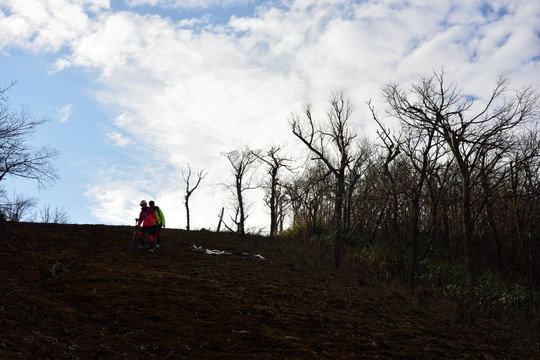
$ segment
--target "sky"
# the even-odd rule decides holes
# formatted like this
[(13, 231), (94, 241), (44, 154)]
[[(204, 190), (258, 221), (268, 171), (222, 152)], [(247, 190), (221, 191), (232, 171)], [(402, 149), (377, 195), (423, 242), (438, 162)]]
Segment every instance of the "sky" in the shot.
[[(25, 106), (35, 119), (47, 119), (30, 140), (36, 144), (49, 144), (60, 152), (54, 163), (60, 179), (46, 188), (38, 188), (35, 182), (11, 178), (2, 182), (7, 192), (39, 197), (38, 208), (47, 205), (65, 211), (73, 223), (133, 225), (142, 199), (155, 201), (165, 213), (168, 228), (186, 228), (186, 214), (184, 206), (185, 184), (182, 175), (190, 167), (194, 175), (202, 169), (208, 173), (190, 199), (191, 229), (216, 229), (221, 208), (226, 207), (224, 220), (231, 217), (230, 196), (221, 184), (233, 184), (231, 167), (223, 153), (246, 147), (263, 150), (282, 145), (284, 154), (300, 159), (301, 146), (292, 134), (289, 122), (293, 114), (301, 114), (306, 101), (312, 104), (316, 118), (324, 120), (331, 92), (340, 89), (355, 106), (351, 121), (359, 136), (372, 137), (376, 128), (365, 102), (370, 101), (382, 111), (381, 86), (392, 81), (405, 87), (421, 77), (443, 69), (447, 80), (481, 101), (489, 95), (499, 75), (506, 75), (514, 88), (529, 86), (540, 89), (540, 1), (534, 0), (268, 0), (0, 0), (0, 86), (17, 83), (6, 93), (13, 110)], [(250, 208), (247, 228), (268, 230), (269, 216), (260, 191), (249, 192)]]

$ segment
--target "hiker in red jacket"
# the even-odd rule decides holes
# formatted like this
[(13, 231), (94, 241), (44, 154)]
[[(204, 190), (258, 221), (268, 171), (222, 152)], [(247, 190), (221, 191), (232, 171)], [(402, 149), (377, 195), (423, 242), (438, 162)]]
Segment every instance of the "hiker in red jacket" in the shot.
[[(144, 248), (144, 243), (143, 239), (144, 237), (144, 233), (148, 232), (148, 239), (150, 246), (149, 251), (153, 252), (155, 247), (154, 238), (157, 229), (158, 219), (153, 209), (153, 208), (147, 206), (145, 199), (140, 202), (141, 210), (138, 220), (137, 227), (139, 227), (139, 238), (140, 244), (139, 249)], [(142, 222), (142, 228), (140, 227)]]

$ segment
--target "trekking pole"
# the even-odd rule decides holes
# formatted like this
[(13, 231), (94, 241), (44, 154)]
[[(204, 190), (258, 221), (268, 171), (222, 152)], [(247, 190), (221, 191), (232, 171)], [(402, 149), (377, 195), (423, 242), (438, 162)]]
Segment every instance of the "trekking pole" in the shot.
[[(135, 228), (135, 230), (133, 234), (133, 237), (132, 237), (129, 249), (130, 251), (132, 248), (133, 242), (135, 238), (137, 232), (137, 228)], [(136, 224), (138, 220), (139, 219), (135, 219)]]

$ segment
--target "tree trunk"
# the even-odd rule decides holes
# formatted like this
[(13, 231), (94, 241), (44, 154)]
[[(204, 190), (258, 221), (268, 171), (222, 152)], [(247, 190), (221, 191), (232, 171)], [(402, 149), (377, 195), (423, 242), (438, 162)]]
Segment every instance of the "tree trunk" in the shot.
[(418, 248), (419, 226), (419, 219), (420, 207), (419, 202), (416, 198), (413, 202), (413, 223), (411, 245), (411, 255), (409, 271), (409, 276), (408, 281), (409, 289), (414, 292), (415, 288), (415, 275), (416, 269)]
[(334, 214), (334, 242), (333, 246), (334, 256), (334, 268), (340, 268), (340, 256), (341, 252), (342, 232), (342, 215), (343, 199), (345, 183), (344, 178), (344, 170), (336, 175), (337, 179), (336, 194), (336, 198)]
[(271, 219), (270, 224), (270, 233), (269, 235), (270, 239), (273, 239), (275, 231), (277, 227), (277, 221), (276, 202), (276, 198), (277, 176), (277, 169), (276, 169), (272, 172), (271, 185), (270, 210), (270, 215)]
[(242, 193), (242, 187), (241, 182), (238, 178), (237, 181), (237, 191), (239, 216), (240, 216), (237, 226), (238, 226), (238, 232), (243, 240), (245, 237), (245, 216), (243, 200)]
[(190, 229), (190, 220), (189, 203), (189, 196), (186, 196), (185, 201), (186, 214), (186, 218), (187, 222), (186, 229), (188, 232)]
[(217, 232), (220, 232), (220, 228), (222, 223), (224, 212), (224, 207), (222, 207), (221, 212), (219, 218), (219, 220), (217, 228)]
[(489, 205), (487, 205), (486, 210), (487, 217), (489, 225), (493, 233), (493, 240), (495, 245), (496, 253), (496, 268), (498, 273), (502, 273), (503, 268), (502, 255), (502, 241), (498, 227), (494, 217), (492, 207)]
[(532, 274), (533, 254), (531, 236), (532, 238), (532, 230), (529, 223), (529, 226), (526, 244), (526, 251), (527, 267), (526, 271), (527, 275), (527, 283), (529, 303), (529, 312), (532, 313), (533, 311), (533, 301), (534, 295), (533, 293)]
[(465, 261), (467, 285), (471, 291), (476, 287), (476, 279), (474, 267), (473, 246), (473, 233), (474, 225), (472, 221), (471, 206), (471, 189), (468, 181), (466, 178), (463, 180), (462, 209), (463, 233), (463, 239), (465, 255)]
[(525, 249), (526, 254), (526, 269), (527, 283), (529, 302), (529, 312), (532, 313), (533, 309), (533, 293), (532, 272), (533, 258), (532, 239), (533, 223), (532, 225), (533, 202), (534, 200), (532, 196), (528, 196), (529, 200), (529, 205), (527, 219), (527, 237)]

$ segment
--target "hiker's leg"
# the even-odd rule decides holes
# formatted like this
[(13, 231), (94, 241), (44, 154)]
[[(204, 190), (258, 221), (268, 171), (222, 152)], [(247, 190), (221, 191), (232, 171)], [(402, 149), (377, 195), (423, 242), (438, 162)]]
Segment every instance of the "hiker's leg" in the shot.
[(155, 244), (155, 234), (157, 230), (157, 226), (154, 225), (154, 226), (149, 227), (148, 233), (149, 232), (148, 236), (148, 240), (150, 244), (150, 248), (153, 249)]

